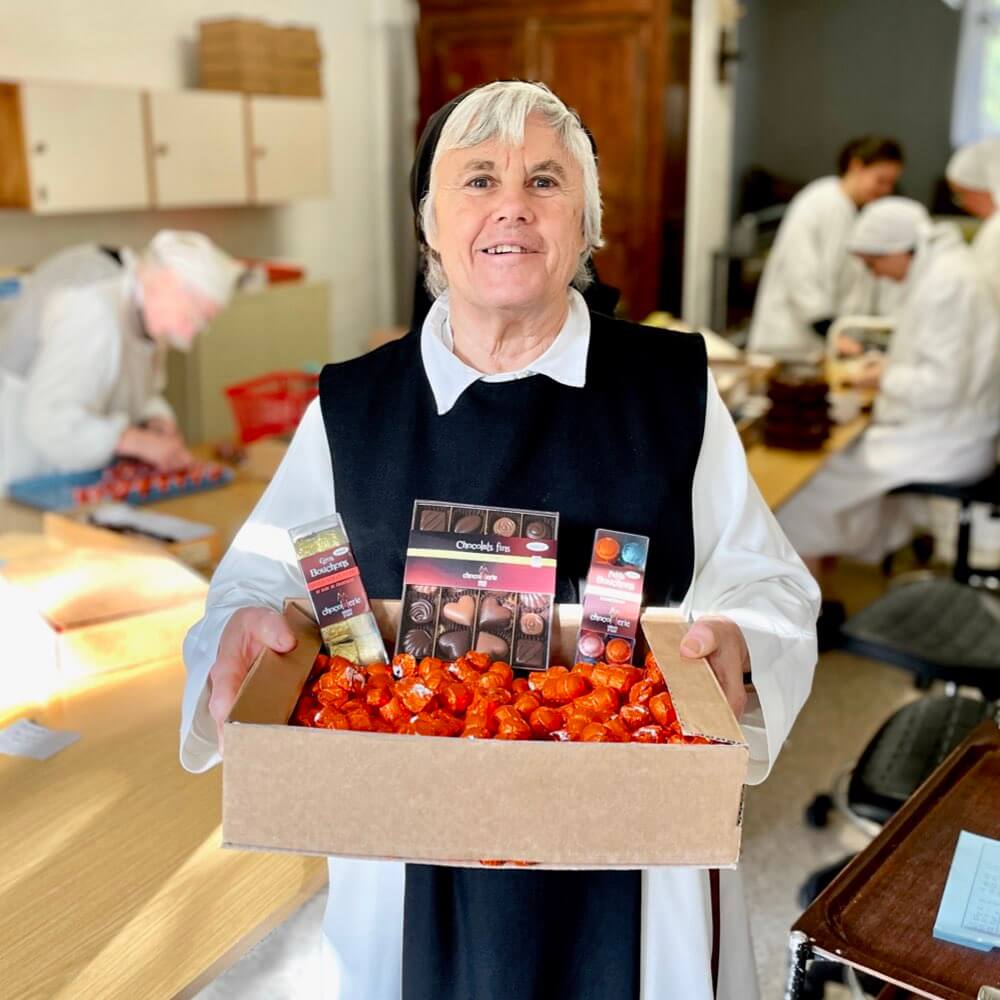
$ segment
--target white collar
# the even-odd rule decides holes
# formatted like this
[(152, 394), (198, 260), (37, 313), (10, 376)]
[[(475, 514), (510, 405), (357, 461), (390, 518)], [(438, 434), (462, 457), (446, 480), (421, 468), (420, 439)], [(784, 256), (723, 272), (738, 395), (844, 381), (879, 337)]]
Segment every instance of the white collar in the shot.
[(569, 291), (569, 309), (565, 323), (548, 349), (528, 366), (518, 371), (486, 375), (467, 365), (454, 354), (447, 292), (436, 299), (424, 320), (421, 331), (421, 354), (426, 374), (435, 398), (438, 414), (443, 415), (449, 412), (466, 389), (480, 379), (487, 382), (501, 382), (543, 374), (564, 385), (578, 388), (585, 386), (587, 357), (590, 337), (590, 314), (583, 296), (573, 288)]

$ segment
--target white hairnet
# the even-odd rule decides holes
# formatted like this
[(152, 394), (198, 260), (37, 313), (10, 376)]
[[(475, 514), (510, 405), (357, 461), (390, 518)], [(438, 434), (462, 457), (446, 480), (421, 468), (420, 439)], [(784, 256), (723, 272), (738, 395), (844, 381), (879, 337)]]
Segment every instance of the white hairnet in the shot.
[(946, 170), (947, 180), (954, 185), (974, 191), (988, 191), (1000, 200), (1000, 137), (982, 140), (962, 147), (954, 153), (948, 163)]
[(170, 270), (190, 288), (220, 305), (226, 305), (231, 297), (238, 279), (243, 270), (243, 266), (218, 247), (204, 235), (196, 232), (167, 230), (162, 230), (155, 235), (146, 252), (146, 259), (155, 265)]
[(900, 197), (886, 197), (875, 200), (864, 207), (853, 225), (848, 241), (848, 250), (852, 253), (880, 256), (914, 249), (920, 240), (928, 234), (932, 227), (932, 221), (924, 206), (911, 199)]

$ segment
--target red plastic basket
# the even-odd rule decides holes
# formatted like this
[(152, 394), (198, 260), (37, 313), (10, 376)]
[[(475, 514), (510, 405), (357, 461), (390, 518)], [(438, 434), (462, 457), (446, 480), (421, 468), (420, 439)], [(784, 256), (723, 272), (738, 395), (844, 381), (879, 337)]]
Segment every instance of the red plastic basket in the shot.
[(263, 437), (290, 434), (298, 425), (308, 405), (318, 394), (318, 375), (297, 371), (271, 373), (225, 388), (239, 432), (241, 443), (246, 444)]

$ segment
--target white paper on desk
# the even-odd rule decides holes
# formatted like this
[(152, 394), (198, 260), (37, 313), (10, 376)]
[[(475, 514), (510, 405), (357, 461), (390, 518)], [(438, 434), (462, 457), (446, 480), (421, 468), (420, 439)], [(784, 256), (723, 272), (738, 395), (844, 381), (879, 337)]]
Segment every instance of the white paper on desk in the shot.
[(962, 830), (960, 833), (933, 931), (936, 938), (984, 951), (1000, 946), (1000, 840), (985, 837)]
[(75, 732), (51, 730), (28, 719), (21, 719), (0, 731), (0, 753), (31, 758), (37, 760), (45, 760), (59, 752), (79, 739), (81, 734)]

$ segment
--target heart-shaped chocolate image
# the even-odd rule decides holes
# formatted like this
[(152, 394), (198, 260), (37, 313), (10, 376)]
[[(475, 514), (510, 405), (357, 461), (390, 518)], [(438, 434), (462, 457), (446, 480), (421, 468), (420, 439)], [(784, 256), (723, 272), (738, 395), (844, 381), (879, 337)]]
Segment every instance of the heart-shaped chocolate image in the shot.
[(470, 595), (463, 595), (457, 601), (445, 604), (442, 610), (444, 618), (456, 624), (471, 627), (474, 621), (475, 611), (475, 598)]
[(476, 642), (475, 650), (488, 654), (493, 661), (505, 660), (508, 655), (509, 649), (508, 643), (499, 637), (487, 632), (480, 632)]
[(463, 630), (455, 630), (443, 634), (438, 638), (437, 650), (444, 658), (455, 661), (469, 651), (472, 635), (471, 631)]
[(485, 626), (506, 626), (512, 618), (512, 611), (505, 606), (494, 596), (490, 595), (484, 598), (479, 608), (479, 624)]

